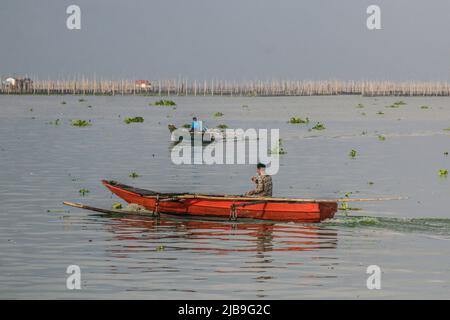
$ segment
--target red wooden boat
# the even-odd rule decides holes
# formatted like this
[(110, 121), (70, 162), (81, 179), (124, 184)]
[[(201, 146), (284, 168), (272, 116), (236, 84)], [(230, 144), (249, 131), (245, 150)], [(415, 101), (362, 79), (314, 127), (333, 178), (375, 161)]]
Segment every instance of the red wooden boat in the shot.
[(258, 198), (239, 196), (211, 195), (157, 193), (153, 191), (142, 189), (120, 184), (114, 181), (104, 181), (101, 182), (113, 193), (127, 202), (141, 205), (150, 211), (160, 213), (183, 215), (216, 217), (233, 219), (240, 218), (248, 218), (268, 220), (306, 222), (320, 222), (326, 219), (333, 218), (337, 210), (337, 201), (333, 200), (321, 200), (307, 199), (303, 200), (286, 198)]

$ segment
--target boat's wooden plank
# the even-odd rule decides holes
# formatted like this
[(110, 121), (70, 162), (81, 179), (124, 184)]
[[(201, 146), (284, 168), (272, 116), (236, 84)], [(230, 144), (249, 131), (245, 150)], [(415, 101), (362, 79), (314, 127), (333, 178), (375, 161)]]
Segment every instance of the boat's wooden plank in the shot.
[(355, 202), (391, 201), (396, 200), (403, 200), (408, 198), (406, 197), (401, 197), (397, 196), (393, 197), (358, 198), (335, 198), (331, 199), (309, 198), (295, 198), (273, 197), (256, 197), (233, 195), (217, 195), (181, 193), (158, 193), (154, 191), (133, 187), (115, 182), (114, 183), (104, 180), (103, 184), (122, 189), (139, 194), (144, 197), (153, 198), (159, 197), (161, 199), (167, 198), (186, 199), (196, 199), (217, 200), (240, 201), (253, 201), (282, 202), (308, 202), (312, 203)]

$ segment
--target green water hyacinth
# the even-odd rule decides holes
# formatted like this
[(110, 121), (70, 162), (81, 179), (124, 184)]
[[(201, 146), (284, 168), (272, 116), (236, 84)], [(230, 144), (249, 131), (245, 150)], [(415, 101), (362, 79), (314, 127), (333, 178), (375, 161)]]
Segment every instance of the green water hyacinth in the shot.
[(221, 112), (217, 112), (213, 115), (216, 117), (221, 117), (225, 115)]
[(405, 105), (407, 104), (403, 101), (397, 101), (390, 105), (387, 105), (386, 108), (398, 108), (403, 105)]
[(116, 202), (112, 204), (112, 209), (118, 210), (122, 209), (122, 204), (118, 202)]
[(326, 128), (323, 123), (318, 122), (313, 128), (312, 126), (312, 130), (325, 130)]
[(216, 127), (219, 129), (223, 130), (228, 128), (229, 127), (225, 124), (220, 124)]
[(440, 169), (439, 171), (439, 175), (442, 177), (447, 177), (448, 175), (448, 170), (446, 169)]
[(357, 155), (357, 151), (355, 150), (351, 150), (349, 154), (349, 155), (351, 158), (355, 158)]
[(55, 119), (57, 120), (48, 122), (48, 124), (53, 125), (54, 125), (58, 126), (60, 123), (60, 119)]
[(282, 155), (287, 153), (287, 152), (282, 146), (282, 139), (279, 139), (277, 144), (276, 145), (273, 149), (269, 150), (269, 154), (275, 154)]
[[(176, 106), (176, 103), (174, 101), (170, 100), (166, 100), (162, 99), (163, 100), (156, 101), (153, 105), (156, 106)], [(152, 105), (150, 102), (149, 106), (150, 105)]]
[(142, 117), (136, 117), (132, 118), (128, 117), (123, 121), (127, 124), (134, 123), (142, 123), (144, 122), (144, 118)]
[(299, 117), (291, 117), (289, 121), (288, 122), (288, 123), (293, 124), (308, 124), (310, 121), (308, 117), (304, 119), (303, 119)]
[(85, 127), (90, 126), (92, 125), (90, 120), (86, 121), (87, 120), (83, 120), (77, 119), (79, 120), (72, 120), (71, 125), (77, 127)]
[(84, 196), (90, 192), (88, 189), (83, 188), (79, 190), (79, 194), (82, 196)]
[(386, 139), (386, 137), (381, 135), (379, 135), (378, 138), (379, 141), (385, 141)]
[(141, 176), (137, 173), (135, 172), (133, 172), (128, 176), (131, 178), (137, 178)]
[(360, 211), (363, 209), (355, 207), (350, 207), (348, 204), (348, 202), (343, 202), (339, 208), (337, 209), (344, 211)]

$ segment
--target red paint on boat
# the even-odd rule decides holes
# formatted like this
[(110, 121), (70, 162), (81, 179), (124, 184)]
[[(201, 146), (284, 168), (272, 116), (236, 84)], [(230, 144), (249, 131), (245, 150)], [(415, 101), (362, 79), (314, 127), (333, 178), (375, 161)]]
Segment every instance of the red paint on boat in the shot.
[[(158, 212), (163, 213), (184, 215), (229, 218), (232, 205), (235, 205), (252, 202), (248, 200), (240, 201), (230, 200), (226, 198), (222, 199), (207, 199), (203, 198), (181, 199), (166, 201), (159, 201), (155, 195), (148, 195), (142, 194), (130, 187), (106, 181), (101, 182), (113, 193), (127, 202), (141, 205), (151, 212), (155, 210), (158, 203)], [(328, 219), (333, 218), (337, 210), (337, 202), (265, 202), (236, 208), (237, 218), (249, 218), (267, 220), (285, 221), (306, 222), (318, 222)]]

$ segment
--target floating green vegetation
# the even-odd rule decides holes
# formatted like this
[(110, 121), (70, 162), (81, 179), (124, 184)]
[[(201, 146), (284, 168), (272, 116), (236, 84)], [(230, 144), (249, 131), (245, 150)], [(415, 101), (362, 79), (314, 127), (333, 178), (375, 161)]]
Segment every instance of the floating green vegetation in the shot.
[(380, 115), (384, 115), (384, 112), (380, 111), (378, 111), (377, 114)]
[(33, 108), (30, 108), (29, 111), (32, 112), (33, 112)]
[(349, 154), (349, 155), (351, 158), (355, 158), (357, 155), (357, 151), (355, 150), (351, 150)]
[[(341, 203), (341, 207), (339, 207), (339, 210), (348, 211), (359, 211), (363, 209), (358, 208), (350, 207), (347, 201), (346, 203), (345, 201)], [(344, 198), (349, 198), (350, 196), (353, 192), (347, 192), (346, 194), (345, 192)]]
[(288, 122), (288, 123), (293, 124), (308, 124), (310, 121), (308, 117), (307, 117), (304, 119), (303, 119), (299, 117), (291, 117), (289, 121)]
[(79, 194), (82, 196), (84, 196), (90, 192), (88, 189), (83, 188), (79, 190)]
[(221, 112), (217, 112), (213, 115), (216, 117), (221, 117), (225, 115)]
[(348, 202), (343, 202), (339, 208), (339, 210), (346, 211), (359, 211), (363, 210), (361, 208), (351, 207), (348, 205)]
[(450, 131), (450, 128), (444, 128), (446, 129), (442, 129), (445, 131)]
[(249, 108), (249, 106), (247, 105), (242, 105), (242, 108)]
[(389, 108), (399, 108), (400, 106), (401, 105), (392, 104), (391, 105), (387, 105), (384, 107)]
[(364, 116), (368, 115), (364, 112), (359, 113), (362, 115), (360, 116)]
[(375, 226), (381, 223), (379, 219), (372, 217), (348, 217), (346, 214), (347, 218), (340, 221), (333, 218), (333, 222), (329, 222), (334, 223), (342, 224), (343, 226), (352, 228), (360, 226)]
[(355, 107), (358, 108), (364, 108), (366, 107), (362, 104), (360, 103)]
[(157, 247), (156, 250), (156, 251), (160, 252), (165, 250), (165, 247), (161, 245)]
[(91, 108), (92, 108), (92, 105), (89, 105), (86, 107)]
[(118, 202), (116, 202), (112, 204), (112, 209), (118, 210), (122, 209), (122, 204)]
[(228, 128), (229, 127), (225, 124), (220, 124), (216, 127), (219, 129), (223, 130)]
[(66, 105), (67, 104), (66, 101), (62, 101), (61, 103), (62, 105)]
[(448, 156), (449, 153), (448, 152), (444, 152), (444, 155), (447, 156)]
[(405, 105), (407, 104), (403, 101), (397, 101), (390, 105), (387, 105), (386, 108), (398, 108), (403, 105)]
[(60, 123), (60, 119), (56, 119), (55, 121), (51, 121), (47, 124), (54, 125), (58, 126)]
[(57, 209), (49, 209), (48, 208), (47, 213), (71, 213), (67, 210)]
[(129, 177), (132, 178), (137, 178), (141, 176), (138, 174), (139, 173), (133, 172), (129, 174)]
[(429, 106), (423, 105), (419, 107), (421, 108), (419, 109), (429, 109)]
[(279, 139), (275, 146), (270, 150), (269, 149), (269, 154), (276, 154), (280, 155), (285, 154), (288, 152), (283, 148), (282, 143), (282, 139)]
[(374, 182), (370, 181), (369, 180), (368, 185), (374, 185)]
[(87, 101), (85, 99), (81, 98), (77, 100), (79, 101), (77, 102), (81, 102), (80, 103)]
[(158, 106), (176, 106), (176, 103), (174, 101), (170, 100), (166, 100), (162, 99), (162, 100), (157, 101), (152, 104), (153, 103), (148, 104), (151, 106), (151, 105)]
[(186, 129), (190, 129), (191, 128), (191, 124), (187, 123), (182, 126), (182, 127)]
[(144, 122), (144, 118), (142, 117), (132, 117), (134, 118), (127, 117), (127, 119), (126, 117), (124, 121), (126, 124), (135, 123), (142, 123)]
[(77, 127), (85, 127), (90, 126), (92, 125), (90, 120), (86, 121), (87, 120), (83, 120), (77, 119), (79, 120), (72, 120), (71, 125)]
[(323, 123), (318, 122), (313, 128), (312, 126), (312, 130), (325, 130), (326, 128)]
[(440, 169), (439, 172), (439, 176), (443, 177), (447, 177), (448, 175), (448, 170), (446, 169)]
[(386, 137), (381, 135), (378, 135), (378, 140), (381, 141), (385, 141), (386, 139)]

